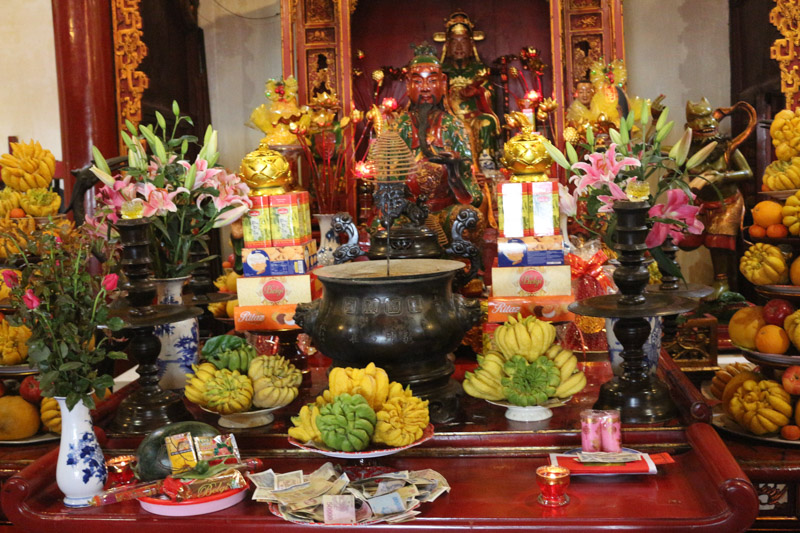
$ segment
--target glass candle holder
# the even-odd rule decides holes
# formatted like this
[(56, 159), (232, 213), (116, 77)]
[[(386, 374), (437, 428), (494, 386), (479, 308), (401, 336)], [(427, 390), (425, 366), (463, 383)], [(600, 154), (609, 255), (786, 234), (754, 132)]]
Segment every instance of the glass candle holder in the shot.
[(536, 481), (541, 491), (538, 497), (538, 502), (543, 505), (551, 507), (557, 507), (565, 505), (570, 502), (566, 490), (570, 482), (570, 470), (561, 466), (544, 465), (536, 469)]
[(130, 455), (126, 456), (119, 456), (109, 459), (106, 463), (108, 474), (107, 486), (110, 488), (121, 485), (126, 485), (136, 481), (133, 469), (133, 465), (136, 460), (135, 456)]
[(621, 432), (620, 411), (616, 410), (606, 410), (603, 419), (601, 432), (602, 452), (621, 452)]

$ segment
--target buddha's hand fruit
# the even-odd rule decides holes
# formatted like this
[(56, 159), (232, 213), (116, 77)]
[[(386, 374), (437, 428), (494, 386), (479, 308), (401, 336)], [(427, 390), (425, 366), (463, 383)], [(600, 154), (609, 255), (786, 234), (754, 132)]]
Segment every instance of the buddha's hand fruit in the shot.
[(41, 188), (31, 188), (20, 197), (20, 206), (28, 215), (36, 217), (45, 217), (57, 214), (61, 204), (61, 197), (56, 193), (47, 189)]
[(0, 324), (0, 365), (17, 365), (22, 363), (28, 358), (28, 341), (32, 334), (31, 330), (26, 326), (12, 326), (4, 318)]
[(787, 161), (799, 154), (800, 148), (800, 109), (792, 111), (793, 110), (785, 109), (776, 114), (770, 127), (770, 134), (777, 158), (782, 161)]
[(40, 143), (32, 141), (28, 143), (10, 143), (11, 149), (11, 154), (3, 154), (0, 158), (0, 175), (4, 183), (13, 190), (24, 191), (35, 188), (48, 188), (53, 178), (55, 170), (55, 157), (49, 150), (43, 149)]
[(391, 447), (405, 446), (412, 443), (421, 438), (424, 430), (429, 424), (429, 418), (428, 401), (412, 396), (398, 396), (387, 401), (381, 410), (376, 413), (377, 421), (372, 441), (376, 443), (385, 444)]
[(731, 415), (740, 425), (756, 435), (761, 435), (778, 432), (782, 427), (790, 423), (793, 410), (790, 403), (791, 397), (778, 382), (770, 380), (746, 380), (738, 388), (731, 398), (728, 405), (728, 411)]
[(786, 262), (780, 249), (775, 246), (764, 243), (756, 243), (749, 248), (742, 257), (740, 261), (740, 272), (752, 283), (758, 285), (764, 285), (777, 284), (788, 281), (788, 268)]
[(334, 450), (349, 452), (361, 451), (368, 446), (374, 432), (377, 420), (375, 412), (363, 397), (357, 394), (353, 395), (343, 393), (335, 398), (333, 402), (321, 408), (316, 420), (316, 424), (325, 445)]
[(509, 402), (515, 405), (522, 406), (539, 405), (545, 403), (549, 397), (554, 395), (561, 381), (559, 370), (552, 361), (545, 357), (540, 357), (530, 364), (522, 356), (515, 356), (505, 363), (504, 370), (509, 377), (501, 379), (503, 387), (503, 392)]
[(263, 355), (255, 358), (250, 365), (248, 375), (253, 382), (254, 392), (253, 405), (262, 408), (280, 407), (291, 403), (298, 395), (298, 388), (302, 380), (302, 373), (284, 357), (275, 355), (271, 356)]
[(332, 368), (329, 374), (329, 388), (330, 394), (333, 398), (345, 393), (353, 395), (358, 394), (364, 398), (373, 410), (379, 410), (388, 397), (389, 387), (389, 379), (387, 373), (373, 363), (369, 363), (366, 368), (346, 368), (338, 367)]
[(753, 371), (755, 365), (748, 363), (742, 363), (738, 362), (723, 366), (720, 370), (717, 371), (712, 379), (710, 387), (710, 391), (713, 396), (721, 401), (726, 386), (734, 376), (744, 371)]
[(0, 190), (0, 218), (5, 218), (9, 216), (12, 209), (19, 208), (20, 206), (20, 200), (21, 196), (19, 192), (14, 190), (9, 187)]
[(303, 443), (313, 442), (320, 445), (323, 441), (316, 424), (316, 420), (320, 412), (319, 407), (315, 404), (309, 404), (302, 407), (298, 415), (291, 418), (293, 427), (288, 430), (289, 436)]
[(207, 382), (203, 397), (206, 403), (206, 408), (224, 415), (246, 411), (252, 405), (253, 389), (252, 381), (247, 375), (243, 375), (235, 370), (222, 369), (216, 371), (213, 378)]
[(518, 317), (510, 316), (506, 322), (494, 331), (494, 341), (507, 361), (516, 355), (522, 356), (528, 361), (534, 361), (543, 354), (552, 344), (555, 339), (555, 327), (548, 322), (542, 321), (532, 316), (522, 318), (520, 314)]

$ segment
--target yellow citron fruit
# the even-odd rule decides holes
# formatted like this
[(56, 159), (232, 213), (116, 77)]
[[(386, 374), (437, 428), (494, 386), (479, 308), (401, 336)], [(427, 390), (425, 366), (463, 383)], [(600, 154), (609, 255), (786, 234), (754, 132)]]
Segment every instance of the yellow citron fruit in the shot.
[(227, 274), (226, 281), (226, 285), (227, 289), (231, 292), (237, 292), (237, 280), (240, 276), (234, 271), (232, 271)]
[(783, 216), (781, 204), (769, 200), (765, 200), (756, 204), (752, 210), (753, 219), (755, 223), (766, 228), (773, 224), (777, 224), (781, 223)]
[(40, 418), (38, 408), (19, 396), (4, 396), (0, 398), (0, 441), (25, 439), (32, 436), (37, 433), (40, 425)]
[(731, 319), (728, 326), (730, 339), (733, 344), (751, 350), (756, 348), (756, 336), (759, 330), (766, 325), (763, 314), (763, 307), (757, 306), (752, 307), (746, 307), (736, 312)]
[(792, 284), (800, 286), (800, 257), (797, 257), (792, 263), (790, 270), (790, 278)]
[(227, 317), (232, 318), (234, 317), (234, 310), (238, 305), (238, 299), (235, 300), (227, 301), (226, 308)]

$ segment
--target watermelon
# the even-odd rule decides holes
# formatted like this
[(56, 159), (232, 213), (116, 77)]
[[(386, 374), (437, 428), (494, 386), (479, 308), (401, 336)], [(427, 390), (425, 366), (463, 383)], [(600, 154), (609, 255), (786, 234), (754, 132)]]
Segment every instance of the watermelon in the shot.
[(165, 437), (188, 432), (194, 437), (199, 436), (215, 436), (220, 433), (214, 427), (204, 423), (195, 421), (184, 421), (165, 425), (151, 433), (141, 442), (136, 453), (137, 458), (136, 473), (137, 478), (142, 481), (151, 481), (166, 478), (173, 470), (166, 450)]

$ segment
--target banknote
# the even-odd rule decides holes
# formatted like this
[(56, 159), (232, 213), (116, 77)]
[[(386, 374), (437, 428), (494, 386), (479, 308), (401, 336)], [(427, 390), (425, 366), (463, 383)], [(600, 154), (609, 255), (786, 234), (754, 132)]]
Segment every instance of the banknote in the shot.
[(323, 503), (324, 523), (329, 524), (336, 524), (355, 523), (356, 519), (355, 506), (355, 501), (353, 495), (325, 495), (323, 498)]
[(274, 489), (279, 490), (285, 489), (305, 483), (302, 469), (296, 471), (275, 475), (275, 484)]
[(577, 454), (578, 460), (582, 463), (621, 463), (638, 461), (641, 457), (641, 454), (629, 452), (580, 452)]
[(393, 493), (386, 494), (376, 497), (371, 498), (367, 501), (374, 515), (387, 515), (404, 512), (406, 509), (403, 499), (398, 492), (391, 492)]

